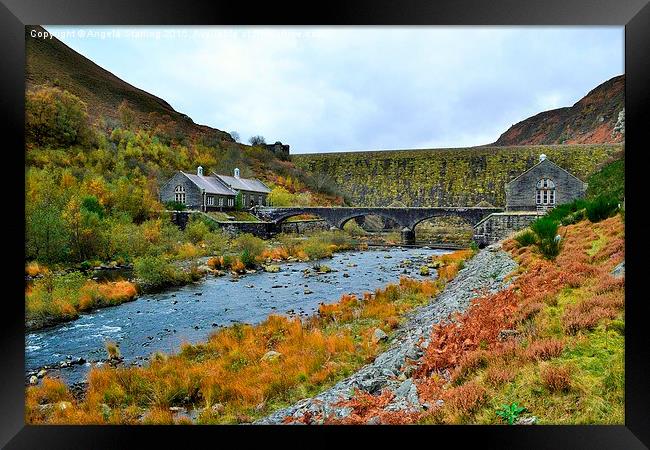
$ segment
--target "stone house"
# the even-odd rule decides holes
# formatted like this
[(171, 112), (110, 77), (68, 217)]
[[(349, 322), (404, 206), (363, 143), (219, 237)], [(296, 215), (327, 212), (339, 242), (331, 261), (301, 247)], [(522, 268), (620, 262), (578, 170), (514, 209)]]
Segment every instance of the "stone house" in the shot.
[(223, 175), (213, 174), (209, 176), (203, 175), (203, 168), (199, 166), (195, 175), (179, 171), (160, 187), (160, 198), (161, 202), (175, 201), (186, 205), (187, 209), (205, 211), (216, 211), (234, 209), (236, 205), (236, 197), (241, 191), (243, 207), (247, 209), (256, 205), (266, 205), (266, 199), (270, 190), (265, 184), (256, 179), (239, 178), (239, 169), (235, 169), (232, 177)]
[(233, 176), (222, 175), (213, 173), (212, 175), (218, 179), (236, 193), (242, 193), (242, 206), (246, 209), (256, 206), (267, 206), (267, 197), (271, 190), (271, 189), (258, 179), (252, 178), (241, 178), (239, 168), (235, 168)]
[(559, 204), (568, 203), (576, 199), (583, 198), (587, 188), (587, 184), (561, 167), (549, 160), (545, 154), (541, 154), (538, 163), (513, 179), (505, 185), (506, 201), (506, 211), (536, 211), (542, 214)]

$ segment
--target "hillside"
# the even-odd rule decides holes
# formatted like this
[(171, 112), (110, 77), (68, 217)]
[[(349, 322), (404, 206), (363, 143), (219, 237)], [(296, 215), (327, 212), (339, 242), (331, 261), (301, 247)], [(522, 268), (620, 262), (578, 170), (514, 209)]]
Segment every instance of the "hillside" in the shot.
[(151, 128), (157, 125), (164, 125), (177, 135), (181, 134), (193, 137), (202, 137), (206, 142), (233, 141), (232, 137), (226, 132), (193, 122), (191, 118), (175, 110), (164, 100), (129, 84), (70, 48), (57, 39), (37, 39), (29, 36), (30, 30), (43, 28), (30, 26), (25, 28), (26, 48), (26, 89), (30, 90), (39, 85), (51, 85), (68, 91), (80, 98), (87, 104), (90, 121), (95, 122), (102, 117), (111, 121), (118, 121), (118, 107), (122, 101), (126, 101), (135, 114), (135, 119), (139, 125), (145, 128)]
[(505, 132), (492, 145), (500, 146), (517, 145), (617, 143), (624, 141), (624, 134), (619, 131), (616, 125), (619, 120), (619, 113), (624, 110), (625, 79), (623, 74), (613, 78), (596, 87), (580, 100), (572, 106), (546, 111), (526, 119), (512, 126)]
[(348, 196), (353, 205), (385, 206), (396, 200), (410, 206), (473, 206), (482, 201), (486, 201), (495, 206), (503, 206), (505, 202), (504, 184), (537, 162), (539, 154), (544, 153), (552, 160), (585, 181), (604, 164), (619, 157), (623, 150), (622, 144), (598, 144), (594, 145), (556, 145), (536, 146), (482, 147), (451, 149), (405, 150), (293, 155), (293, 160), (297, 166), (309, 171), (327, 174)]

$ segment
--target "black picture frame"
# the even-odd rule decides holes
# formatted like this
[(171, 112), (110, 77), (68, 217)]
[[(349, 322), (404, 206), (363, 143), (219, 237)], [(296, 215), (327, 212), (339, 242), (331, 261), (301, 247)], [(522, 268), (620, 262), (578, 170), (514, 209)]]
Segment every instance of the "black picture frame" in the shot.
[[(3, 60), (1, 102), (6, 130), (3, 134), (5, 178), (12, 178), (5, 186), (5, 261), (12, 290), (3, 298), (0, 330), (2, 343), (0, 397), (0, 444), (9, 448), (130, 448), (147, 444), (178, 448), (199, 438), (220, 445), (224, 434), (236, 434), (239, 444), (261, 436), (288, 445), (311, 445), (354, 437), (365, 441), (386, 439), (388, 433), (397, 434), (403, 445), (442, 445), (442, 439), (463, 443), (470, 439), (483, 448), (648, 448), (650, 444), (650, 384), (646, 378), (650, 356), (645, 325), (649, 311), (641, 273), (645, 251), (642, 197), (645, 193), (642, 177), (647, 166), (650, 90), (650, 6), (647, 0), (489, 0), (401, 1), (379, 0), (349, 1), (341, 0), (297, 5), (268, 2), (255, 5), (246, 2), (150, 0), (41, 0), (0, 0), (0, 29)], [(24, 197), (19, 194), (24, 184), (24, 119), (25, 57), (24, 26), (37, 25), (219, 25), (223, 24), (344, 25), (625, 25), (625, 91), (627, 164), (626, 171), (626, 225), (626, 340), (625, 426), (543, 426), (521, 427), (489, 426), (393, 427), (309, 427), (69, 426), (29, 426), (24, 424), (24, 305), (19, 299), (25, 294), (22, 279), (24, 247), (18, 238), (24, 231)], [(415, 437), (424, 439), (422, 444), (410, 439)], [(313, 432), (326, 440), (314, 440)]]

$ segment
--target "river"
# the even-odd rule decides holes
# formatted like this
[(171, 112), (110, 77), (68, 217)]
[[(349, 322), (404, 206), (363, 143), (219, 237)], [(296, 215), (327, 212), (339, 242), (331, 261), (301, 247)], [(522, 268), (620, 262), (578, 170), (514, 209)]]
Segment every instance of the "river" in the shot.
[[(82, 315), (77, 320), (49, 328), (28, 333), (26, 337), (26, 369), (28, 374), (46, 366), (59, 366), (62, 361), (82, 358), (86, 362), (59, 369), (48, 369), (48, 375), (58, 377), (70, 384), (83, 381), (90, 367), (106, 358), (105, 341), (113, 341), (118, 344), (126, 365), (142, 364), (153, 352), (173, 353), (178, 351), (183, 342), (195, 343), (207, 339), (214, 330), (238, 322), (255, 324), (262, 321), (272, 313), (303, 317), (313, 314), (321, 302), (330, 303), (337, 302), (343, 293), (361, 294), (384, 286), (388, 283), (398, 281), (400, 276), (405, 274), (420, 279), (419, 268), (431, 255), (449, 252), (424, 248), (383, 248), (339, 253), (322, 262), (335, 271), (318, 275), (313, 269), (306, 274), (302, 271), (313, 268), (313, 262), (284, 262), (279, 273), (258, 272), (237, 278), (209, 276), (196, 283), (154, 294), (146, 294), (133, 301), (118, 306), (98, 309)], [(406, 268), (400, 263), (409, 259), (413, 264)]]

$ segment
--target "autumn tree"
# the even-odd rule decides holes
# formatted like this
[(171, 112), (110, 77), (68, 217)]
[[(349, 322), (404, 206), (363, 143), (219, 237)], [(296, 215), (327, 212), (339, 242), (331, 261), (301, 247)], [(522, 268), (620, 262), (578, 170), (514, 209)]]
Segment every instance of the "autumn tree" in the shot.
[(38, 146), (65, 147), (83, 143), (90, 137), (90, 131), (86, 104), (70, 92), (53, 87), (43, 87), (32, 91), (28, 91), (26, 95), (25, 113), (26, 127), (26, 139), (28, 144), (34, 144)]

